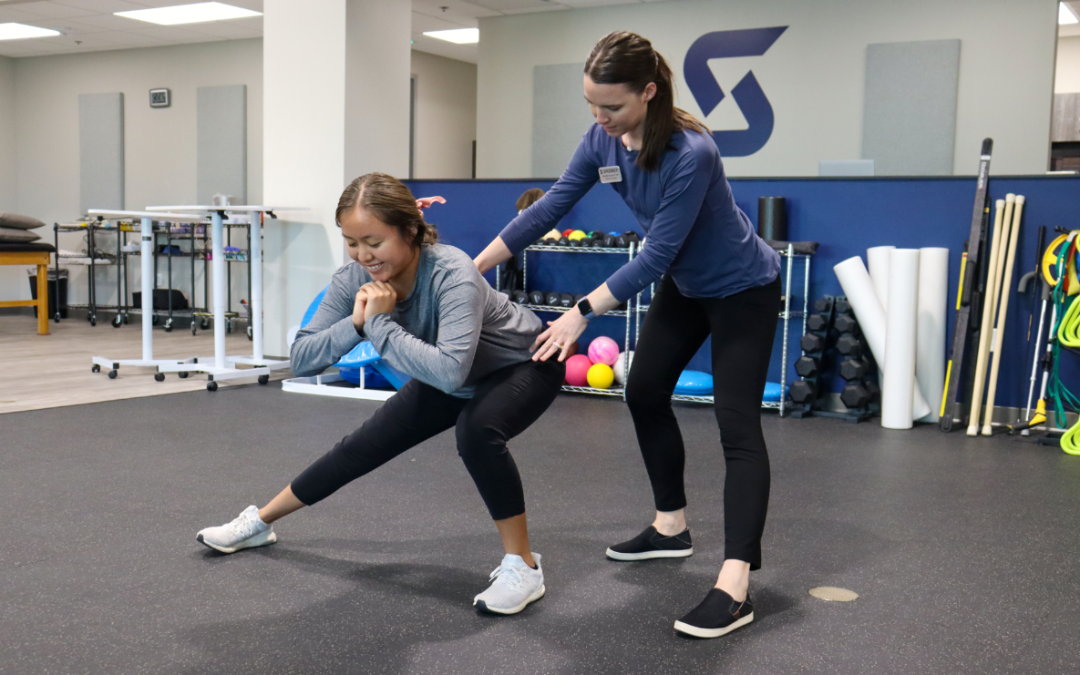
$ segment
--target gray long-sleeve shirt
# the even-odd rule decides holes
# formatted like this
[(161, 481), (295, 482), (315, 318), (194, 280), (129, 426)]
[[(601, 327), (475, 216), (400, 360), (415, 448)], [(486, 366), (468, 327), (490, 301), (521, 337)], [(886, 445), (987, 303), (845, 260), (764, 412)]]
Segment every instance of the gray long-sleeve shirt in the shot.
[(397, 303), (392, 313), (375, 315), (363, 325), (363, 337), (357, 333), (351, 318), (358, 288), (373, 279), (362, 266), (352, 261), (336, 271), (320, 306), (309, 324), (298, 332), (291, 350), (292, 371), (301, 376), (313, 375), (334, 364), (366, 337), (386, 362), (406, 374), (455, 397), (471, 398), (478, 381), (498, 369), (530, 359), (530, 346), (542, 329), (541, 321), (531, 311), (509, 301), (506, 295), (496, 292), (481, 275), (468, 255), (454, 247), (437, 244), (422, 246), (414, 288), (407, 298)]

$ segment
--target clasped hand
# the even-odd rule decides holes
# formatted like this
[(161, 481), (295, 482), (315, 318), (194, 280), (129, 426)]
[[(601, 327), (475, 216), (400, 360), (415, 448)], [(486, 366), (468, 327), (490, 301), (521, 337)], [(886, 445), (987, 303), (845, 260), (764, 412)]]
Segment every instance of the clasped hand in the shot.
[(360, 332), (364, 324), (374, 315), (384, 313), (391, 313), (397, 301), (397, 293), (389, 283), (380, 281), (372, 281), (360, 287), (355, 297), (352, 319), (357, 332)]

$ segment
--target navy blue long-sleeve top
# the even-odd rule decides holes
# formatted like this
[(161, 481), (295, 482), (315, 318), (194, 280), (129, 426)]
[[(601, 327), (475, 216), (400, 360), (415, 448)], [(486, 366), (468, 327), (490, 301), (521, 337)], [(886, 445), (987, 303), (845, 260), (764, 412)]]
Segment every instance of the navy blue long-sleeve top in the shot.
[(780, 271), (779, 255), (759, 237), (748, 217), (736, 206), (717, 148), (711, 136), (688, 130), (674, 133), (656, 171), (644, 171), (635, 165), (639, 152), (626, 149), (620, 139), (611, 137), (595, 123), (582, 139), (570, 163), (555, 185), (539, 200), (509, 223), (499, 235), (511, 252), (517, 253), (553, 227), (600, 179), (601, 169), (619, 167), (622, 180), (610, 183), (633, 212), (647, 236), (647, 245), (638, 256), (615, 272), (607, 281), (608, 288), (619, 302), (623, 302), (668, 272), (685, 297), (724, 297), (771, 282)]

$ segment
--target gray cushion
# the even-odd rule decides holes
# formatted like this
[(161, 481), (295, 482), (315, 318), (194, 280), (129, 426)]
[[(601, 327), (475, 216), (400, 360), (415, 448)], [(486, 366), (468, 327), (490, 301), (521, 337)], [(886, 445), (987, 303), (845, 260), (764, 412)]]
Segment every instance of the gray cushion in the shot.
[(47, 225), (43, 222), (31, 217), (17, 214), (0, 212), (0, 228), (11, 228), (25, 230), (32, 230)]
[(36, 241), (42, 238), (38, 234), (22, 229), (17, 229), (0, 227), (0, 242), (13, 242), (24, 243)]

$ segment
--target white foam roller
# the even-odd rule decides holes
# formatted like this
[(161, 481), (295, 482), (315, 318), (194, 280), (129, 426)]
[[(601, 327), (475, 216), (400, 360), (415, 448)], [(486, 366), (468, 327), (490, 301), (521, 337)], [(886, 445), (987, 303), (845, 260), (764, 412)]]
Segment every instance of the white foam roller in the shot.
[(625, 386), (626, 380), (626, 373), (632, 363), (634, 356), (634, 350), (628, 352), (628, 360), (626, 351), (620, 353), (616, 362), (613, 367), (614, 379), (621, 386)]
[(896, 248), (893, 246), (880, 246), (867, 249), (867, 265), (870, 277), (877, 297), (883, 309), (887, 312), (888, 306), (888, 285), (890, 265), (890, 254)]
[(930, 414), (919, 421), (939, 422), (945, 374), (949, 253), (948, 248), (921, 248), (920, 252), (916, 357), (916, 378), (920, 384), (921, 390), (931, 409)]
[(882, 389), (882, 426), (891, 429), (911, 429), (915, 418), (913, 402), (916, 388), (915, 365), (916, 351), (919, 267), (919, 251), (915, 249), (897, 249), (891, 252), (886, 335), (884, 381)]
[[(835, 265), (834, 269), (843, 290), (855, 314), (868, 345), (878, 365), (880, 371), (885, 372), (886, 325), (886, 315), (875, 293), (873, 285), (865, 265), (860, 257), (856, 256)], [(917, 419), (929, 414), (929, 405), (916, 386), (913, 395), (913, 414)]]

